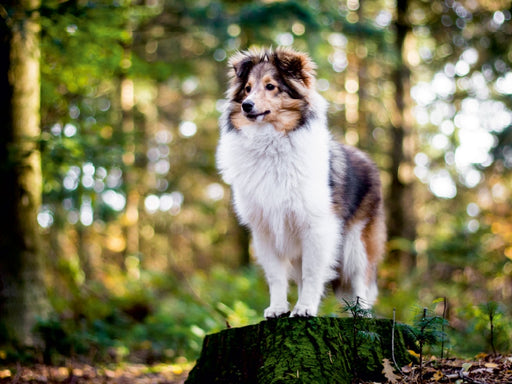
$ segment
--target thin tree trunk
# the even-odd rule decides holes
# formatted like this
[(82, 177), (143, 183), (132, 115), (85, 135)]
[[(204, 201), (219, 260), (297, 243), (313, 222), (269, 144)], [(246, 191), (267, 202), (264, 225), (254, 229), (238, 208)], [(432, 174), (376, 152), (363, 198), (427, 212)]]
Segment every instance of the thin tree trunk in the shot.
[[(139, 236), (139, 213), (140, 195), (138, 186), (139, 178), (139, 174), (136, 163), (137, 149), (136, 129), (134, 117), (135, 97), (134, 81), (123, 72), (120, 77), (120, 98), (122, 115), (121, 118), (121, 124), (122, 132), (125, 138), (125, 153), (123, 156), (123, 162), (126, 168), (124, 175), (124, 179), (126, 194), (126, 208), (123, 222), (126, 241), (125, 258), (131, 256), (138, 256), (140, 251)], [(132, 61), (132, 50), (131, 43), (125, 42), (124, 49), (123, 68), (127, 71), (131, 67)], [(132, 28), (130, 24), (125, 28), (131, 37), (132, 34)], [(135, 271), (134, 275), (138, 275), (138, 269)]]
[(411, 120), (408, 116), (409, 95), (410, 87), (410, 71), (403, 59), (406, 37), (412, 28), (407, 20), (408, 0), (397, 0), (397, 12), (395, 24), (397, 61), (393, 76), (396, 89), (395, 98), (395, 115), (392, 121), (392, 130), (391, 167), (390, 171), (391, 180), (388, 203), (388, 224), (389, 238), (392, 243), (391, 261), (400, 264), (404, 270), (408, 270), (416, 266), (416, 257), (413, 246), (416, 234), (416, 222), (414, 208), (413, 186), (411, 178), (407, 174), (412, 168), (411, 127)]
[(41, 172), (41, 163), (38, 141), (40, 134), (40, 54), (39, 41), (40, 23), (37, 8), (41, 5), (39, 0), (12, 0), (3, 6), (11, 12), (8, 19), (0, 18), (0, 114), (1, 118), (0, 175), (1, 182), (0, 195), (0, 320), (6, 328), (9, 337), (23, 344), (30, 345), (34, 342), (31, 332), (37, 318), (46, 316), (49, 307), (43, 277), (43, 257), (40, 246), (37, 219), (37, 215), (41, 202), (42, 179)]
[[(356, 58), (357, 62), (356, 66), (357, 70), (359, 103), (358, 104), (358, 115), (359, 113), (358, 125), (359, 147), (364, 150), (368, 150), (371, 142), (371, 131), (370, 122), (368, 118), (368, 103), (367, 80), (368, 75), (367, 70), (368, 64), (366, 58), (368, 57), (366, 52), (362, 53), (356, 52)], [(357, 11), (359, 22), (364, 21), (364, 9), (363, 5), (367, 4), (363, 0), (359, 0), (359, 7)], [(364, 34), (359, 32), (358, 41), (359, 46), (364, 47)]]
[(126, 152), (123, 158), (123, 162), (128, 169), (124, 172), (124, 179), (127, 196), (125, 214), (123, 221), (126, 239), (126, 244), (125, 257), (139, 254), (139, 209), (140, 195), (137, 186), (138, 178), (138, 174), (135, 163), (136, 151), (135, 126), (133, 113), (134, 103), (134, 84), (132, 80), (123, 76), (120, 83), (121, 93), (122, 119), (121, 123), (123, 133), (126, 139)]

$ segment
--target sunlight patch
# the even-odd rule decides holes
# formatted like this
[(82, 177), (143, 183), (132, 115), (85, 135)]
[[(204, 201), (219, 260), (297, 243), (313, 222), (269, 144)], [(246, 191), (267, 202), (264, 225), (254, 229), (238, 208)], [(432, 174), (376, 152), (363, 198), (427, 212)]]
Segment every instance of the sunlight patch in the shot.
[(447, 170), (439, 170), (430, 177), (429, 184), (429, 188), (433, 194), (440, 198), (451, 199), (455, 197), (457, 193), (457, 189), (455, 183)]

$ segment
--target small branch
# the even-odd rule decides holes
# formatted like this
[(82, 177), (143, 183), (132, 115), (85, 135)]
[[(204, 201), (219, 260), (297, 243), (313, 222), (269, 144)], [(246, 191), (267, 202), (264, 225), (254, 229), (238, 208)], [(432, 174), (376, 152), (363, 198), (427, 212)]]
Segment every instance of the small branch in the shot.
[(358, 321), (359, 312), (358, 314), (359, 306), (359, 296), (357, 296), (356, 300), (355, 307), (353, 310), (353, 365), (353, 371), (354, 379), (357, 379), (358, 375), (357, 369), (357, 365), (359, 362), (358, 347), (357, 343), (358, 323), (357, 319)]
[(419, 371), (420, 377), (420, 383), (423, 383), (423, 347), (425, 340), (425, 334), (426, 322), (425, 322), (427, 315), (427, 308), (424, 308), (423, 311), (422, 325), (421, 327), (420, 340), (419, 345), (420, 343), (420, 352), (419, 363), (420, 373)]
[(395, 345), (394, 341), (395, 335), (396, 313), (396, 308), (393, 308), (393, 314), (392, 331), (391, 340), (392, 346), (391, 344), (392, 359), (395, 366), (402, 376), (404, 376), (404, 374), (401, 369), (398, 365), (395, 358)]
[(441, 360), (445, 359), (444, 358), (444, 353), (445, 333), (445, 326), (447, 307), (447, 299), (445, 296), (443, 299), (443, 313), (442, 332), (441, 352)]
[(486, 384), (486, 382), (478, 381), (473, 379), (469, 377), (469, 373), (464, 371), (464, 368), (461, 368), (459, 372), (455, 374), (444, 375), (444, 378), (451, 380), (461, 379), (465, 382), (472, 384)]
[(494, 322), (493, 324), (494, 316), (494, 312), (492, 308), (490, 308), (489, 311), (490, 330), (490, 335), (491, 347), (495, 356), (497, 355), (494, 340)]

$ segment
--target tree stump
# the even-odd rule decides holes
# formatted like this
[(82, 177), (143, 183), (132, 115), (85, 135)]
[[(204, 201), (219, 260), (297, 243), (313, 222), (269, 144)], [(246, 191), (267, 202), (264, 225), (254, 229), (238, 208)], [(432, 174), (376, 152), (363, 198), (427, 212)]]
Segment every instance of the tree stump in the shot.
[[(200, 357), (187, 379), (186, 384), (223, 383), (235, 384), (264, 383), (351, 383), (355, 380), (376, 381), (383, 381), (383, 358), (393, 362), (392, 349), (392, 319), (316, 317), (314, 318), (289, 318), (273, 319), (245, 327), (228, 329), (206, 336)], [(409, 353), (407, 349), (415, 349), (413, 338), (405, 325), (396, 325), (394, 333), (394, 356), (399, 368), (408, 364), (414, 359)]]

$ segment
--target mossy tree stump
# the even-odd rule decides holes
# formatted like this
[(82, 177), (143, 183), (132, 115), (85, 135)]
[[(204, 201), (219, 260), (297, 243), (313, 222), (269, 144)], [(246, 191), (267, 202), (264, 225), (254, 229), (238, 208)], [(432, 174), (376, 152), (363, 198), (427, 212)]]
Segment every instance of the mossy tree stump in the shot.
[[(351, 383), (355, 379), (374, 381), (383, 381), (383, 358), (392, 361), (392, 320), (363, 318), (284, 318), (265, 321), (258, 324), (239, 328), (226, 329), (218, 333), (206, 336), (201, 355), (194, 368), (190, 373), (186, 384), (213, 383), (245, 384), (254, 383)], [(395, 360), (400, 367), (409, 364), (413, 358), (407, 350), (415, 347), (405, 327), (400, 325), (395, 328), (394, 343)]]

